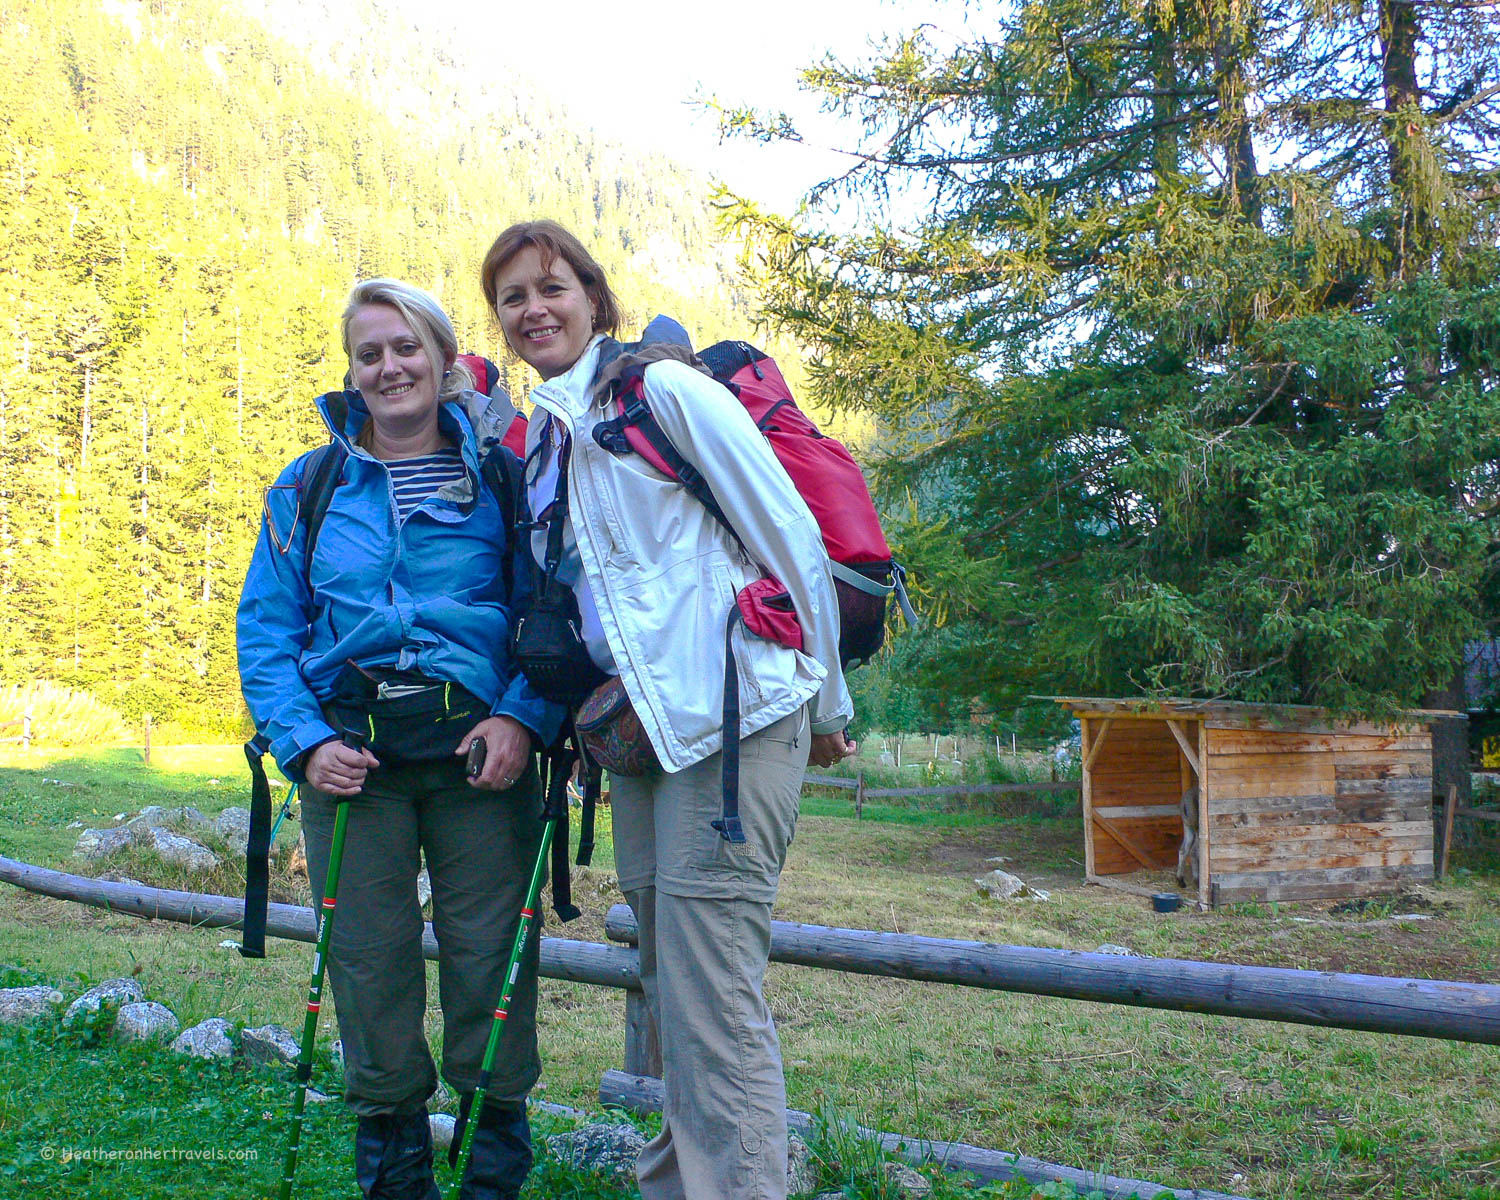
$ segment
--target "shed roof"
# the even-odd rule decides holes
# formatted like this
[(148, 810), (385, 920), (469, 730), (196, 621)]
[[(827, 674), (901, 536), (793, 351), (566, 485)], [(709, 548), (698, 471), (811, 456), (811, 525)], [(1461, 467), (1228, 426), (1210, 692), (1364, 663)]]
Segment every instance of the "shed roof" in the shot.
[[(1317, 722), (1349, 720), (1321, 707), (1305, 705), (1251, 703), (1222, 700), (1164, 697), (1111, 698), (1070, 696), (1039, 696), (1031, 698), (1052, 701), (1075, 713), (1169, 719), (1178, 718), (1211, 719), (1293, 725)], [(1464, 713), (1438, 709), (1408, 709), (1393, 718), (1393, 723), (1402, 722), (1428, 724), (1445, 718), (1464, 717)]]

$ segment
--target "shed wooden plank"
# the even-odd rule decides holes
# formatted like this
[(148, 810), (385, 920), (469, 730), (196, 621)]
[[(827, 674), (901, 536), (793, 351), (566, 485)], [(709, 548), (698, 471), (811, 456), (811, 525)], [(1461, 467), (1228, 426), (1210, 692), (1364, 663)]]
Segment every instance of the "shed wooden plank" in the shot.
[[(1080, 794), (1085, 846), (1085, 871), (1086, 875), (1097, 871), (1092, 816), (1092, 772), (1086, 769), (1081, 772)], [(1093, 723), (1088, 717), (1080, 719), (1080, 753), (1086, 759), (1090, 756), (1093, 746)]]
[(1266, 752), (1249, 752), (1212, 755), (1208, 760), (1210, 770), (1235, 774), (1250, 772), (1279, 772), (1297, 774), (1308, 772), (1326, 772), (1331, 775), (1336, 766), (1337, 757), (1333, 751), (1309, 751), (1300, 753)]
[(1229, 717), (1219, 713), (1205, 714), (1205, 725), (1216, 734), (1220, 731), (1261, 731), (1275, 733), (1304, 733), (1382, 737), (1401, 736), (1413, 736), (1423, 731), (1425, 724), (1418, 722), (1336, 721), (1324, 716), (1289, 716), (1285, 719), (1269, 719), (1259, 716)]
[(1431, 864), (1397, 864), (1325, 869), (1312, 871), (1289, 870), (1226, 872), (1219, 875), (1218, 880), (1226, 887), (1264, 887), (1276, 884), (1381, 882), (1388, 883), (1430, 876)]
[(1432, 838), (1432, 820), (1428, 817), (1421, 820), (1404, 822), (1334, 823), (1265, 826), (1256, 824), (1234, 827), (1222, 827), (1224, 836), (1234, 845), (1264, 844), (1273, 846), (1301, 842), (1321, 841), (1357, 843), (1422, 836)]
[(1433, 792), (1430, 776), (1382, 778), (1352, 778), (1336, 770), (1335, 795), (1383, 796), (1431, 799)]
[(1116, 842), (1134, 858), (1142, 867), (1151, 868), (1157, 866), (1157, 862), (1147, 849), (1137, 844), (1134, 834), (1136, 822), (1128, 823), (1130, 828), (1121, 828), (1127, 823), (1104, 819), (1097, 810), (1092, 817), (1096, 831), (1101, 831)]
[(1149, 786), (1141, 785), (1128, 788), (1095, 788), (1094, 806), (1096, 810), (1145, 804), (1158, 805), (1174, 805), (1180, 800), (1181, 792), (1175, 785), (1157, 783)]
[[(1180, 844), (1180, 828), (1174, 823), (1140, 821), (1132, 823), (1127, 835), (1136, 848), (1145, 855), (1152, 870), (1175, 866), (1177, 851)], [(1141, 869), (1142, 864), (1136, 856), (1126, 851), (1120, 843), (1102, 830), (1095, 835), (1095, 872), (1101, 874), (1120, 874)]]
[(1220, 836), (1232, 838), (1237, 829), (1260, 827), (1283, 828), (1314, 823), (1335, 825), (1342, 824), (1388, 822), (1413, 822), (1427, 819), (1430, 815), (1425, 801), (1418, 806), (1382, 798), (1365, 799), (1356, 797), (1339, 799), (1336, 804), (1311, 803), (1305, 806), (1274, 811), (1225, 813), (1210, 817), (1211, 828)]
[(1340, 764), (1336, 770), (1335, 780), (1364, 781), (1377, 781), (1391, 779), (1421, 780), (1431, 787), (1432, 768), (1430, 761), (1420, 767), (1404, 763), (1391, 763), (1374, 765)]
[(1431, 774), (1432, 758), (1430, 748), (1418, 750), (1358, 751), (1337, 752), (1337, 764), (1342, 767), (1359, 767), (1363, 766), (1380, 767), (1389, 764), (1403, 764), (1415, 769), (1412, 773)]
[(1082, 769), (1085, 774), (1090, 772), (1102, 748), (1106, 744), (1106, 740), (1112, 724), (1111, 720), (1107, 718), (1101, 722), (1082, 763)]
[(1429, 880), (1431, 875), (1417, 873), (1402, 879), (1329, 882), (1288, 883), (1268, 886), (1226, 887), (1215, 885), (1213, 901), (1217, 904), (1240, 903), (1250, 901), (1287, 901), (1352, 898), (1384, 895), (1397, 891), (1403, 882), (1417, 883)]
[(1196, 750), (1190, 743), (1186, 735), (1178, 722), (1169, 720), (1165, 724), (1178, 744), (1181, 751), (1192, 771), (1195, 778), (1202, 775), (1202, 770)]
[(1273, 796), (1290, 797), (1330, 796), (1334, 794), (1335, 782), (1330, 772), (1301, 775), (1269, 772), (1255, 772), (1226, 775), (1211, 771), (1209, 777), (1213, 782), (1213, 792), (1216, 804), (1231, 804), (1235, 801)]
[(1286, 869), (1291, 870), (1321, 870), (1370, 866), (1426, 864), (1430, 867), (1434, 861), (1430, 839), (1425, 848), (1389, 848), (1369, 853), (1302, 853), (1298, 847), (1283, 851), (1252, 847), (1243, 848), (1216, 846), (1213, 853), (1213, 863), (1217, 876), (1227, 872)]
[(1334, 793), (1331, 788), (1327, 793), (1302, 796), (1282, 794), (1238, 797), (1226, 800), (1216, 799), (1210, 803), (1210, 817), (1217, 817), (1244, 814), (1338, 810), (1346, 803), (1352, 807), (1367, 803), (1387, 803), (1413, 812), (1429, 804), (1430, 789), (1413, 793), (1390, 795), (1378, 792)]
[(1293, 753), (1339, 751), (1430, 750), (1431, 738), (1427, 732), (1401, 734), (1365, 735), (1330, 732), (1324, 733), (1218, 729), (1214, 731), (1209, 753), (1211, 757), (1242, 753)]
[(1174, 804), (1133, 805), (1096, 806), (1095, 812), (1109, 820), (1116, 820), (1146, 818), (1163, 818), (1180, 823), (1180, 804)]

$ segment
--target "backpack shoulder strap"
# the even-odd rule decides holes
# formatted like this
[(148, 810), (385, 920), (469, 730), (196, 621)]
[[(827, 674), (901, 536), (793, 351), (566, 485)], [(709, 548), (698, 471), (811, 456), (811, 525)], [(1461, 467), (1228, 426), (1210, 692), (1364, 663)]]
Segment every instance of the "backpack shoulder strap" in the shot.
[(497, 501), (506, 533), (506, 551), (502, 556), (502, 575), (507, 598), (513, 595), (514, 575), (514, 564), (517, 548), (514, 544), (518, 531), (518, 516), (521, 510), (521, 491), (523, 484), (523, 466), (521, 460), (513, 450), (503, 444), (496, 446), (485, 456), (480, 465), (481, 477)]
[(310, 570), (316, 543), (334, 493), (340, 482), (347, 453), (342, 444), (335, 440), (324, 444), (308, 454), (298, 483), (299, 505), (305, 528), (304, 577), (310, 581)]

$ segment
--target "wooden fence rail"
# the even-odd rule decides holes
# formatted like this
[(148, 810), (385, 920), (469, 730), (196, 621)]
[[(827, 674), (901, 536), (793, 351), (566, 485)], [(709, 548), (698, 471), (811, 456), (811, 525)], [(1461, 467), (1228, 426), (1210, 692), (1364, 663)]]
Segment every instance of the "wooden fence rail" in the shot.
[[(651, 1034), (638, 978), (638, 952), (634, 947), (542, 938), (539, 971), (545, 977), (627, 989), (626, 1071), (606, 1071), (601, 1078), (601, 1103), (626, 1105), (645, 1111), (661, 1108), (660, 1080), (638, 1074), (635, 1061), (650, 1053), (641, 1043)], [(239, 927), (244, 903), (238, 898), (167, 890), (77, 876), (0, 856), (0, 880), (35, 893), (149, 919), (167, 920), (205, 928)], [(1171, 1195), (1177, 1200), (1242, 1200), (1246, 1198), (1204, 1189), (1175, 1189), (961, 1143), (938, 1142), (866, 1130), (886, 1148), (918, 1163), (930, 1161), (989, 1180), (1064, 1180), (1084, 1191), (1098, 1191), (1108, 1200)], [(269, 936), (310, 943), (316, 942), (316, 923), (311, 909), (273, 902), (268, 907), (266, 931)], [(437, 959), (438, 948), (429, 922), (424, 928), (423, 953), (427, 959)], [(806, 1131), (814, 1124), (809, 1114), (788, 1111), (789, 1126)], [(630, 927), (616, 910), (630, 911), (623, 905), (611, 910), (608, 921), (623, 937)], [(878, 969), (867, 973), (902, 974)]]
[[(773, 922), (771, 956), (774, 961), (859, 973), (1076, 999), (1500, 1045), (1500, 986), (1120, 956)], [(627, 990), (626, 1072), (606, 1072), (600, 1094), (644, 1106), (659, 1103), (659, 1093), (646, 1077), (661, 1071), (639, 983), (634, 918), (627, 906), (617, 904), (607, 915), (606, 932), (619, 946), (542, 938), (540, 971), (548, 977)], [(137, 916), (213, 928), (240, 925), (244, 903), (238, 898), (166, 890), (81, 877), (0, 857), (0, 879), (26, 890)], [(1073, 1169), (961, 1144), (924, 1144), (888, 1135), (919, 1159), (935, 1155), (947, 1165), (989, 1178), (1074, 1179)], [(266, 932), (277, 937), (313, 943), (316, 931), (313, 912), (301, 906), (270, 904)], [(1089, 1184), (1114, 1200), (1141, 1190), (1140, 1181), (1088, 1175)], [(1229, 1200), (1219, 1193), (1186, 1189), (1175, 1194), (1182, 1200)], [(424, 955), (435, 959), (438, 948), (429, 925), (424, 932)]]

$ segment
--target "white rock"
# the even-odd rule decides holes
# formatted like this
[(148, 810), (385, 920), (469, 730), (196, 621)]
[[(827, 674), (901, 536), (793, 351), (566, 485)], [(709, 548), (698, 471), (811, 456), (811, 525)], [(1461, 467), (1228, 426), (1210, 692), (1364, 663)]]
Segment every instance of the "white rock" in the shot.
[(218, 865), (220, 861), (217, 855), (192, 839), (159, 827), (154, 826), (145, 830), (139, 839), (142, 844), (155, 850), (166, 863), (182, 866), (193, 871), (207, 871)]
[(64, 998), (61, 992), (46, 984), (26, 987), (0, 989), (0, 1024), (15, 1024), (34, 1019), (47, 1014), (62, 1004)]
[(217, 1017), (212, 1017), (182, 1032), (171, 1044), (170, 1049), (176, 1053), (204, 1059), (227, 1059), (233, 1055), (234, 1047), (229, 1035), (232, 1027), (228, 1021)]
[(888, 1183), (893, 1183), (904, 1196), (916, 1197), (929, 1195), (932, 1189), (931, 1182), (905, 1163), (887, 1162), (883, 1166)]
[(141, 1001), (122, 1005), (117, 1015), (112, 1035), (116, 1041), (126, 1042), (173, 1039), (178, 1033), (181, 1025), (175, 1015), (163, 1005), (152, 1001)]
[(168, 808), (154, 805), (145, 808), (136, 816), (125, 823), (127, 827), (141, 832), (153, 827), (164, 827), (174, 825), (185, 825), (197, 828), (208, 828), (211, 822), (194, 806), (184, 806)]
[(974, 880), (980, 895), (988, 898), (1003, 899), (1013, 899), (1028, 898), (1036, 900), (1046, 900), (1050, 898), (1049, 893), (1032, 887), (1019, 878), (997, 868), (984, 876)]
[(576, 1130), (555, 1135), (548, 1139), (549, 1150), (560, 1160), (578, 1169), (589, 1170), (628, 1186), (635, 1181), (635, 1165), (646, 1142), (642, 1134), (630, 1125), (602, 1122), (594, 1122)]
[(334, 1097), (313, 1087), (307, 1089), (305, 1099), (306, 1103), (320, 1104), (332, 1101)]
[(241, 1049), (246, 1061), (255, 1065), (280, 1065), (296, 1062), (300, 1051), (299, 1044), (290, 1032), (278, 1025), (270, 1024), (257, 1028), (244, 1030), (241, 1035)]
[(84, 827), (82, 821), (78, 820), (75, 820), (68, 823), (64, 828), (73, 829), (80, 829)]
[(230, 850), (242, 856), (246, 851), (248, 841), (251, 816), (249, 810), (243, 807), (233, 806), (222, 811), (215, 820), (213, 824), (215, 831), (223, 838)]
[(810, 1150), (801, 1136), (794, 1131), (788, 1130), (787, 1195), (792, 1196), (810, 1193), (816, 1185), (816, 1173)]
[(1096, 948), (1094, 952), (1098, 954), (1128, 957), (1135, 957), (1139, 956), (1130, 948), (1123, 945), (1111, 943), (1103, 943)]
[(134, 839), (134, 834), (130, 829), (123, 827), (116, 827), (104, 830), (85, 829), (79, 837), (72, 853), (74, 857), (95, 860), (110, 856), (128, 847)]
[(144, 1001), (144, 993), (139, 983), (133, 978), (119, 978), (105, 981), (88, 990), (70, 1004), (64, 1015), (64, 1024), (70, 1024), (84, 1014), (98, 1011), (104, 1003), (122, 1005)]

